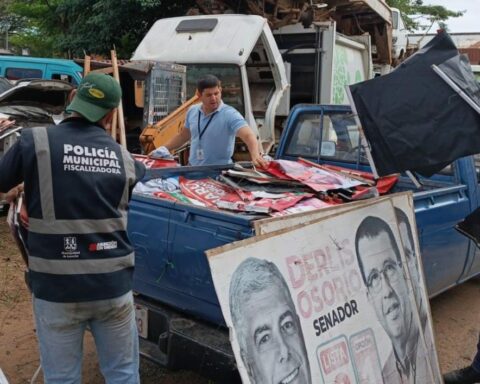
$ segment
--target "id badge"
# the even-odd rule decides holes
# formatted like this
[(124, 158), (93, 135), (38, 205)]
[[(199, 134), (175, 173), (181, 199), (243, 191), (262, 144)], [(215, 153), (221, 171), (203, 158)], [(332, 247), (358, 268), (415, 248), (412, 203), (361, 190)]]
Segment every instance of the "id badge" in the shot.
[(204, 160), (204, 152), (202, 148), (198, 148), (196, 151), (196, 156), (198, 160)]

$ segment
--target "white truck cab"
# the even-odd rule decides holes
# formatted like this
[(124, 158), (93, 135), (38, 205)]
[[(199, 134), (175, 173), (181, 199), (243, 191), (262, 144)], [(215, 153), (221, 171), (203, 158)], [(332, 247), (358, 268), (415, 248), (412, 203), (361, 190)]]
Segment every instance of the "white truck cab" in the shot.
[[(273, 147), (292, 104), (310, 102), (348, 104), (348, 99), (344, 97), (345, 85), (371, 78), (372, 70), (370, 36), (344, 36), (337, 33), (335, 21), (318, 23), (317, 27), (308, 29), (285, 28), (272, 33), (266, 19), (261, 16), (224, 14), (218, 15), (189, 16), (160, 19), (151, 28), (135, 51), (132, 60), (138, 60), (181, 64), (186, 66), (187, 98), (194, 95), (197, 80), (207, 74), (215, 74), (222, 82), (222, 96), (224, 101), (238, 110), (258, 135), (264, 151), (268, 152)], [(290, 79), (294, 93), (290, 95)]]
[(402, 59), (406, 52), (408, 44), (408, 32), (406, 28), (399, 9), (395, 8), (391, 8), (392, 14), (392, 45), (393, 55), (392, 55), (394, 59)]

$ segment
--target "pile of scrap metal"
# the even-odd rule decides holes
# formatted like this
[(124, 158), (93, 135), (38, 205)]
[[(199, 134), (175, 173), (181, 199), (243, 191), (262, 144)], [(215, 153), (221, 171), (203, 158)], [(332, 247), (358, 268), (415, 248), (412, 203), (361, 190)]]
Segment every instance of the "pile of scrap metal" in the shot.
[(291, 24), (302, 23), (305, 28), (310, 27), (313, 22), (319, 22), (329, 20), (335, 20), (337, 24), (337, 31), (347, 35), (358, 35), (369, 33), (372, 37), (372, 42), (376, 47), (376, 56), (373, 61), (380, 64), (392, 64), (392, 15), (391, 10), (384, 0), (249, 0), (196, 0), (196, 7), (190, 9), (187, 15), (236, 13), (260, 15), (268, 19), (271, 29), (276, 29)]
[(329, 20), (329, 14), (332, 10), (332, 8), (325, 10), (323, 3), (317, 3), (313, 4), (309, 2), (292, 0), (246, 0), (245, 2), (233, 0), (222, 0), (218, 1), (204, 0), (196, 0), (197, 7), (190, 9), (187, 15), (205, 14), (242, 13), (260, 15), (268, 19), (271, 28), (274, 29), (287, 25), (301, 22), (306, 28), (314, 21)]

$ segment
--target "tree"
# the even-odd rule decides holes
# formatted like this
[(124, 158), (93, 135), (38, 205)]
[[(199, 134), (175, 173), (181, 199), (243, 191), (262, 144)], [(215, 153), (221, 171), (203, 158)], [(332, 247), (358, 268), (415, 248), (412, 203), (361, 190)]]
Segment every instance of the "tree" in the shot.
[[(184, 15), (191, 6), (195, 5), (196, 0), (29, 0), (0, 0), (0, 36), (9, 34), (12, 45), (23, 48), (29, 48), (32, 55), (69, 57), (83, 57), (84, 52), (108, 55), (110, 51), (115, 45), (119, 57), (128, 58), (155, 21), (160, 18)], [(386, 0), (389, 5), (400, 9), (409, 30), (417, 29), (419, 23), (415, 20), (413, 15), (422, 15), (428, 18), (432, 23), (436, 21), (444, 22), (450, 17), (459, 17), (463, 12), (453, 12), (441, 6), (424, 5), (422, 0)], [(245, 0), (236, 0), (239, 4), (243, 4)]]
[(9, 41), (12, 37), (18, 30), (23, 28), (26, 24), (26, 19), (18, 15), (13, 14), (9, 14), (7, 10), (10, 3), (10, 0), (4, 0), (0, 2), (0, 41), (2, 41), (1, 48), (10, 49)]
[[(423, 0), (385, 0), (390, 7), (398, 8), (401, 12), (407, 29), (413, 31), (420, 28), (425, 29), (430, 28), (435, 22), (440, 23), (444, 26), (448, 26), (445, 21), (450, 17), (461, 17), (465, 12), (457, 12), (449, 10), (443, 6), (435, 5), (427, 5), (423, 3)], [(418, 20), (418, 16), (428, 20), (429, 25), (424, 25), (422, 26)]]
[[(9, 0), (8, 13), (27, 19), (28, 24), (15, 39), (15, 43), (29, 47), (33, 54), (40, 54), (48, 56), (82, 57), (84, 52), (108, 55), (110, 51), (115, 45), (119, 57), (129, 57), (147, 31), (156, 20), (165, 17), (183, 15), (188, 8), (193, 4), (195, 0), (178, 0), (174, 2), (169, 0)], [(50, 50), (50, 54), (46, 54), (46, 50)]]

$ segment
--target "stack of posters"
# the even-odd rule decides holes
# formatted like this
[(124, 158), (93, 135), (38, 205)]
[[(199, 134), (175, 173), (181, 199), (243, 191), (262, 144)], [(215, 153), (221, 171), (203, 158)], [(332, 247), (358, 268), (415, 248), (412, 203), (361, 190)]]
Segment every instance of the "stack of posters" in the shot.
[(393, 383), (442, 383), (434, 341), (430, 310), (424, 280), (411, 193), (404, 193), (357, 203), (323, 209), (318, 211), (262, 220), (255, 222), (257, 236), (208, 251), (207, 254), (216, 291), (226, 323), (229, 327), (232, 346), (243, 383), (269, 384), (352, 383), (372, 384)]
[(294, 213), (311, 211), (349, 202), (368, 199), (388, 192), (396, 182), (399, 176), (390, 176), (375, 181), (371, 173), (348, 170), (344, 168), (320, 165), (300, 159), (298, 161), (278, 160), (269, 162), (268, 167), (261, 170), (244, 168), (238, 164), (215, 175), (198, 172), (190, 175), (187, 171), (181, 175), (171, 171), (167, 178), (152, 178), (138, 183), (133, 192), (140, 194), (175, 202), (251, 215), (285, 216)]

